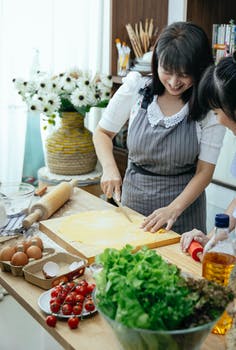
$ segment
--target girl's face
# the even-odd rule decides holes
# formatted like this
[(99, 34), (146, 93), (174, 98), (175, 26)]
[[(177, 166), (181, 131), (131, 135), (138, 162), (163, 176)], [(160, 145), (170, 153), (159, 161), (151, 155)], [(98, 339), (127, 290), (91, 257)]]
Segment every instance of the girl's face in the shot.
[(234, 134), (236, 137), (236, 122), (229, 118), (222, 109), (214, 109), (214, 112), (217, 117), (218, 122), (226, 127), (231, 130)]
[(158, 63), (158, 72), (159, 78), (166, 90), (170, 95), (176, 96), (180, 96), (193, 85), (193, 81), (192, 77), (188, 75), (183, 73), (181, 74), (170, 72), (169, 72), (162, 67)]

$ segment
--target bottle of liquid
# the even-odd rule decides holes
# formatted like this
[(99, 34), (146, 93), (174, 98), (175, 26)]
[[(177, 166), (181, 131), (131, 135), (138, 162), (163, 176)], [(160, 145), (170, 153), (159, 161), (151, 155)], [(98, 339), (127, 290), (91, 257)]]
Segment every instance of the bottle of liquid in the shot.
[[(202, 276), (211, 281), (213, 281), (222, 285), (227, 286), (229, 282), (231, 272), (235, 265), (236, 261), (234, 246), (232, 240), (232, 238), (229, 232), (229, 216), (226, 214), (217, 214), (215, 218), (215, 231), (212, 237), (206, 245), (203, 252), (202, 272)], [(233, 321), (226, 311), (225, 311), (219, 320), (213, 328), (212, 333), (224, 335), (231, 327)]]

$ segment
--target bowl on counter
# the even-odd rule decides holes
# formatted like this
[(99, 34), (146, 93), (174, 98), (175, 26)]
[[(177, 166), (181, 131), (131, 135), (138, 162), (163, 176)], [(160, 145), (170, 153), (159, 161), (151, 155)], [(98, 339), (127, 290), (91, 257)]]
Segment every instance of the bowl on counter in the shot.
[(13, 217), (27, 212), (33, 198), (35, 189), (31, 184), (19, 182), (0, 182), (0, 198), (1, 202), (4, 206), (6, 213), (7, 217)]
[(113, 330), (118, 340), (121, 345), (121, 349), (126, 350), (199, 350), (201, 346), (212, 329), (217, 321), (198, 326), (186, 329), (182, 329), (167, 331), (162, 331), (143, 329), (133, 328), (129, 328), (118, 322), (110, 318), (102, 312), (98, 305), (96, 301), (96, 297), (94, 297), (96, 307), (101, 316), (104, 318)]

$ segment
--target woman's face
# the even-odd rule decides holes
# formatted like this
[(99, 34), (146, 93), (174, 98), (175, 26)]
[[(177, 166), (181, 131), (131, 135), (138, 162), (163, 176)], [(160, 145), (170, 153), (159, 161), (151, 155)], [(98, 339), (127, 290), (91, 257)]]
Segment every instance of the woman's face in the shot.
[(229, 118), (222, 109), (214, 109), (214, 112), (217, 117), (218, 122), (226, 127), (231, 130), (234, 134), (236, 137), (236, 122)]
[(169, 72), (162, 67), (158, 63), (158, 72), (159, 78), (164, 87), (169, 94), (175, 96), (180, 96), (193, 85), (193, 81), (192, 77), (184, 73), (180, 74), (172, 72)]

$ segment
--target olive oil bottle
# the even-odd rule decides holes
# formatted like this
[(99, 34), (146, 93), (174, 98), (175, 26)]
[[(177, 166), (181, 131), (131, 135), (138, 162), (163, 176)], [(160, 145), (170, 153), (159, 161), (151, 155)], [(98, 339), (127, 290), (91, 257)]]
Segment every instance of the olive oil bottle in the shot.
[[(230, 235), (229, 228), (229, 216), (225, 214), (217, 214), (215, 218), (215, 231), (213, 237), (209, 241), (205, 247), (203, 253), (202, 272), (202, 276), (209, 280), (220, 284), (226, 286), (229, 284), (230, 275), (235, 265), (236, 261), (234, 246)], [(231, 328), (233, 320), (226, 311), (225, 311), (219, 320), (213, 328), (212, 332), (216, 334), (224, 334)]]

